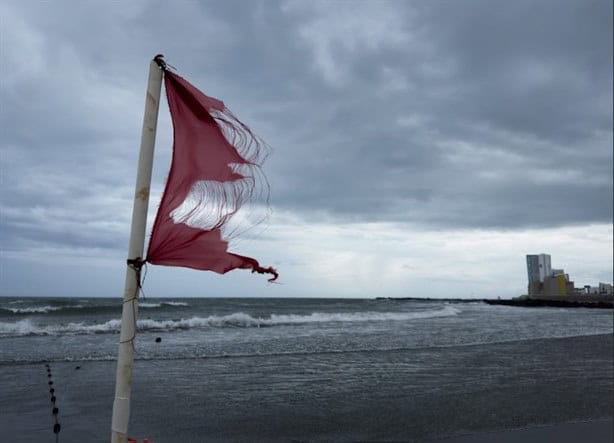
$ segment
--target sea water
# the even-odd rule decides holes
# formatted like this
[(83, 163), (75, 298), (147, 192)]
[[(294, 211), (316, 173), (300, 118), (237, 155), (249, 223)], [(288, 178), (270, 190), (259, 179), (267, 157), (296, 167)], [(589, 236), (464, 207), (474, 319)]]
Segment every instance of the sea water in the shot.
[[(144, 299), (139, 302), (130, 434), (158, 442), (243, 441), (426, 441), (446, 436), (557, 423), (611, 419), (614, 384), (612, 376), (612, 311), (607, 309), (494, 307), (481, 302), (356, 299)], [(61, 441), (104, 441), (108, 439), (122, 303), (121, 299), (83, 298), (0, 298), (0, 396), (8, 406), (0, 414), (0, 426), (12, 442), (45, 441), (53, 435), (45, 364), (51, 367), (62, 426)]]
[[(140, 299), (137, 324), (136, 359), (191, 359), (259, 355), (340, 353), (362, 351), (390, 351), (434, 347), (497, 343), (518, 340), (603, 334), (612, 333), (612, 311), (600, 309), (525, 308), (487, 305), (481, 302), (457, 303), (432, 301), (373, 299), (231, 299), (219, 298), (153, 299)], [(111, 360), (117, 357), (122, 301), (116, 298), (0, 298), (0, 363), (94, 360)]]

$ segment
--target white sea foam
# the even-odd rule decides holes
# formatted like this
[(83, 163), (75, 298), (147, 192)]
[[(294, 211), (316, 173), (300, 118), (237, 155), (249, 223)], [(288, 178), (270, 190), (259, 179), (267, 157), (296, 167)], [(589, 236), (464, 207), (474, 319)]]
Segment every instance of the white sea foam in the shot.
[(16, 314), (41, 313), (45, 313), (59, 310), (64, 309), (64, 307), (52, 306), (43, 306), (39, 307), (35, 307), (17, 308), (3, 308)]
[(36, 328), (32, 323), (30, 319), (25, 319), (14, 323), (0, 322), (0, 335), (30, 335)]
[(139, 309), (140, 308), (158, 308), (162, 306), (162, 304), (160, 303), (152, 303), (142, 302), (138, 304)]
[[(67, 312), (83, 309), (83, 310), (94, 311), (99, 310), (103, 311), (116, 308), (116, 306), (110, 305), (95, 305), (73, 304), (75, 305), (53, 306), (48, 306), (14, 307), (4, 307), (0, 308), (0, 312), (5, 311), (10, 313), (23, 315), (28, 314), (44, 314), (59, 311), (69, 311)], [(146, 309), (169, 307), (179, 307), (190, 306), (184, 302), (169, 302), (168, 301), (155, 303), (151, 302), (145, 302), (139, 303), (139, 307)]]
[(402, 321), (427, 318), (440, 317), (444, 317), (456, 315), (461, 311), (456, 308), (451, 306), (447, 306), (441, 309), (415, 312), (377, 312), (371, 311), (367, 312), (345, 313), (313, 313), (309, 315), (295, 315), (291, 314), (281, 315), (272, 314), (269, 321), (269, 325), (280, 324), (313, 323), (326, 322), (354, 322), (377, 321)]
[[(216, 328), (235, 327), (241, 328), (258, 327), (269, 327), (283, 325), (335, 322), (405, 321), (426, 318), (453, 316), (461, 312), (456, 308), (447, 306), (441, 309), (417, 312), (377, 312), (333, 313), (313, 313), (309, 315), (285, 314), (274, 314), (269, 317), (253, 317), (248, 314), (240, 312), (222, 316), (197, 317), (175, 320), (160, 320), (146, 319), (138, 320), (137, 327), (139, 331), (170, 331), (174, 330), (212, 327)], [(15, 322), (0, 322), (0, 336), (45, 335), (110, 333), (118, 332), (120, 328), (120, 319), (115, 319), (99, 324), (88, 324), (81, 322), (75, 322), (53, 325), (40, 325), (35, 323), (30, 319), (25, 319)]]
[(168, 330), (213, 327), (221, 328), (228, 327), (262, 327), (283, 325), (317, 323), (338, 322), (398, 321), (403, 321), (426, 318), (453, 316), (461, 312), (456, 308), (448, 306), (439, 310), (431, 311), (397, 313), (393, 312), (377, 312), (335, 313), (313, 313), (309, 315), (285, 314), (273, 314), (269, 317), (253, 317), (248, 314), (240, 312), (222, 316), (194, 317), (187, 319), (158, 321), (149, 319), (137, 321), (139, 329), (150, 330)]
[(166, 302), (155, 303), (143, 302), (139, 303), (139, 307), (142, 308), (159, 308), (165, 306), (169, 306), (180, 307), (189, 306), (188, 303), (182, 302), (170, 302), (164, 301)]
[(113, 332), (119, 331), (120, 324), (120, 320), (111, 320), (101, 324), (86, 324), (82, 322), (73, 322), (65, 324), (49, 325), (41, 325), (34, 323), (31, 319), (27, 318), (13, 323), (5, 322), (0, 322), (0, 336), (41, 335), (81, 334)]

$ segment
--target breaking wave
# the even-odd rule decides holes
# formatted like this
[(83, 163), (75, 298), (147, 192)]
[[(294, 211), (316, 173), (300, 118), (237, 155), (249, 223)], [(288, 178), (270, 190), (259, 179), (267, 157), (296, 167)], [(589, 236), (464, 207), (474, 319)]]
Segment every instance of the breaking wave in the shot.
[(53, 325), (39, 325), (27, 318), (14, 323), (0, 322), (0, 336), (46, 335), (77, 334), (104, 333), (107, 332), (119, 332), (120, 324), (120, 320), (111, 320), (101, 324), (94, 324), (88, 325), (81, 322)]
[(38, 307), (14, 308), (0, 308), (0, 311), (5, 311), (10, 312), (14, 314), (23, 314), (42, 313), (46, 313), (50, 312), (57, 311), (64, 309), (63, 307), (55, 306), (42, 306)]
[(189, 306), (189, 304), (184, 302), (164, 302), (154, 303), (144, 302), (140, 302), (138, 305), (139, 308), (158, 308), (166, 306), (179, 307), (185, 307)]
[[(50, 313), (61, 314), (77, 314), (88, 313), (92, 314), (108, 312), (121, 312), (121, 299), (115, 304), (85, 304), (53, 306), (48, 305), (44, 306), (18, 307), (4, 307), (0, 308), (0, 314), (16, 315), (21, 316), (36, 314), (46, 314)], [(158, 308), (167, 308), (186, 307), (190, 305), (184, 302), (163, 301), (165, 302), (145, 302), (139, 303), (139, 307), (147, 309)]]
[[(246, 328), (271, 327), (284, 325), (339, 322), (405, 321), (428, 318), (453, 316), (461, 312), (456, 308), (448, 306), (441, 309), (417, 312), (375, 312), (337, 313), (313, 313), (309, 315), (285, 314), (273, 314), (269, 317), (254, 317), (248, 314), (240, 312), (222, 316), (194, 317), (188, 319), (170, 320), (160, 320), (146, 319), (138, 320), (137, 327), (139, 331), (168, 331), (207, 328)], [(48, 325), (40, 325), (35, 323), (30, 319), (24, 319), (13, 323), (0, 322), (0, 336), (47, 335), (118, 333), (120, 329), (120, 319), (115, 319), (99, 324), (87, 324), (83, 322), (73, 322), (64, 324)]]

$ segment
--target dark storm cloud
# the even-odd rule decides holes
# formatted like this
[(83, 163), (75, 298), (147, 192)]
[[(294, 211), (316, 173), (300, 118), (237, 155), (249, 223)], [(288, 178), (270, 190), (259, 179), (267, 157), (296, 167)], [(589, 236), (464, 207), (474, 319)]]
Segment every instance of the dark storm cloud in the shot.
[(497, 2), (474, 1), (457, 4), (454, 11), (440, 9), (430, 10), (426, 18), (433, 31), (431, 36), (453, 56), (460, 80), (465, 86), (465, 93), (480, 100), (467, 100), (462, 95), (463, 103), (471, 118), (488, 121), (507, 130), (532, 133), (544, 138), (565, 143), (574, 138), (585, 140), (595, 130), (611, 131), (611, 55), (612, 45), (611, 2), (589, 1), (585, 2), (569, 1), (514, 2), (503, 8)]
[[(420, 11), (397, 11), (403, 18), (403, 26), (388, 30), (408, 35), (406, 43), (372, 51), (367, 45), (347, 58), (339, 58), (344, 77), (323, 99), (316, 111), (334, 109), (326, 124), (315, 119), (311, 133), (336, 134), (343, 142), (320, 145), (315, 137), (306, 143), (309, 154), (301, 154), (298, 163), (304, 165), (312, 159), (334, 158), (327, 171), (310, 177), (299, 172), (282, 190), (284, 202), (296, 209), (306, 203), (365, 219), (399, 219), (440, 226), (507, 227), (548, 226), (587, 222), (606, 222), (611, 219), (612, 54), (611, 5), (606, 2), (516, 2), (512, 5), (495, 2), (470, 2), (420, 3)], [(397, 89), (383, 81), (386, 68), (402, 79)], [(316, 192), (313, 181), (331, 185)], [(333, 38), (330, 50), (334, 55), (340, 49)], [(295, 198), (297, 191), (308, 195), (306, 199)]]
[[(94, 2), (4, 4), (2, 18), (3, 81), (1, 90), (2, 168), (2, 232), (4, 248), (43, 241), (58, 245), (114, 247), (125, 242), (140, 127), (147, 59), (162, 51), (180, 72), (211, 95), (220, 97), (275, 148), (267, 165), (274, 207), (332, 221), (397, 221), (440, 227), (522, 228), (611, 221), (612, 208), (612, 4), (605, 1), (322, 2), (135, 2), (102, 6)], [(160, 132), (154, 186), (159, 191), (168, 165), (168, 118), (165, 102), (161, 107)], [(152, 194), (154, 208), (159, 194)]]

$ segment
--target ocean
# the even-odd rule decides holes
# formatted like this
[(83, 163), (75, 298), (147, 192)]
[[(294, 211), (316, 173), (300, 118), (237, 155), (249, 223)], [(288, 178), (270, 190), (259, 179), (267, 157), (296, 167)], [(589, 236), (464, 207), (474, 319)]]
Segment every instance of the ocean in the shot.
[[(144, 298), (139, 305), (131, 432), (154, 441), (345, 441), (368, 440), (423, 441), (492, 430), (612, 418), (612, 310), (565, 308), (525, 308), (487, 305), (481, 302), (453, 302), (375, 299), (310, 299)], [(56, 379), (57, 397), (65, 441), (86, 437), (88, 441), (108, 440), (121, 308), (120, 298), (0, 298), (0, 393), (6, 400), (0, 426), (14, 436), (11, 441), (39, 441), (40, 435), (52, 436), (50, 428), (27, 421), (49, 420), (49, 410), (39, 411), (48, 393), (43, 379), (45, 364), (49, 364)], [(32, 434), (17, 434), (20, 428), (31, 429)]]

